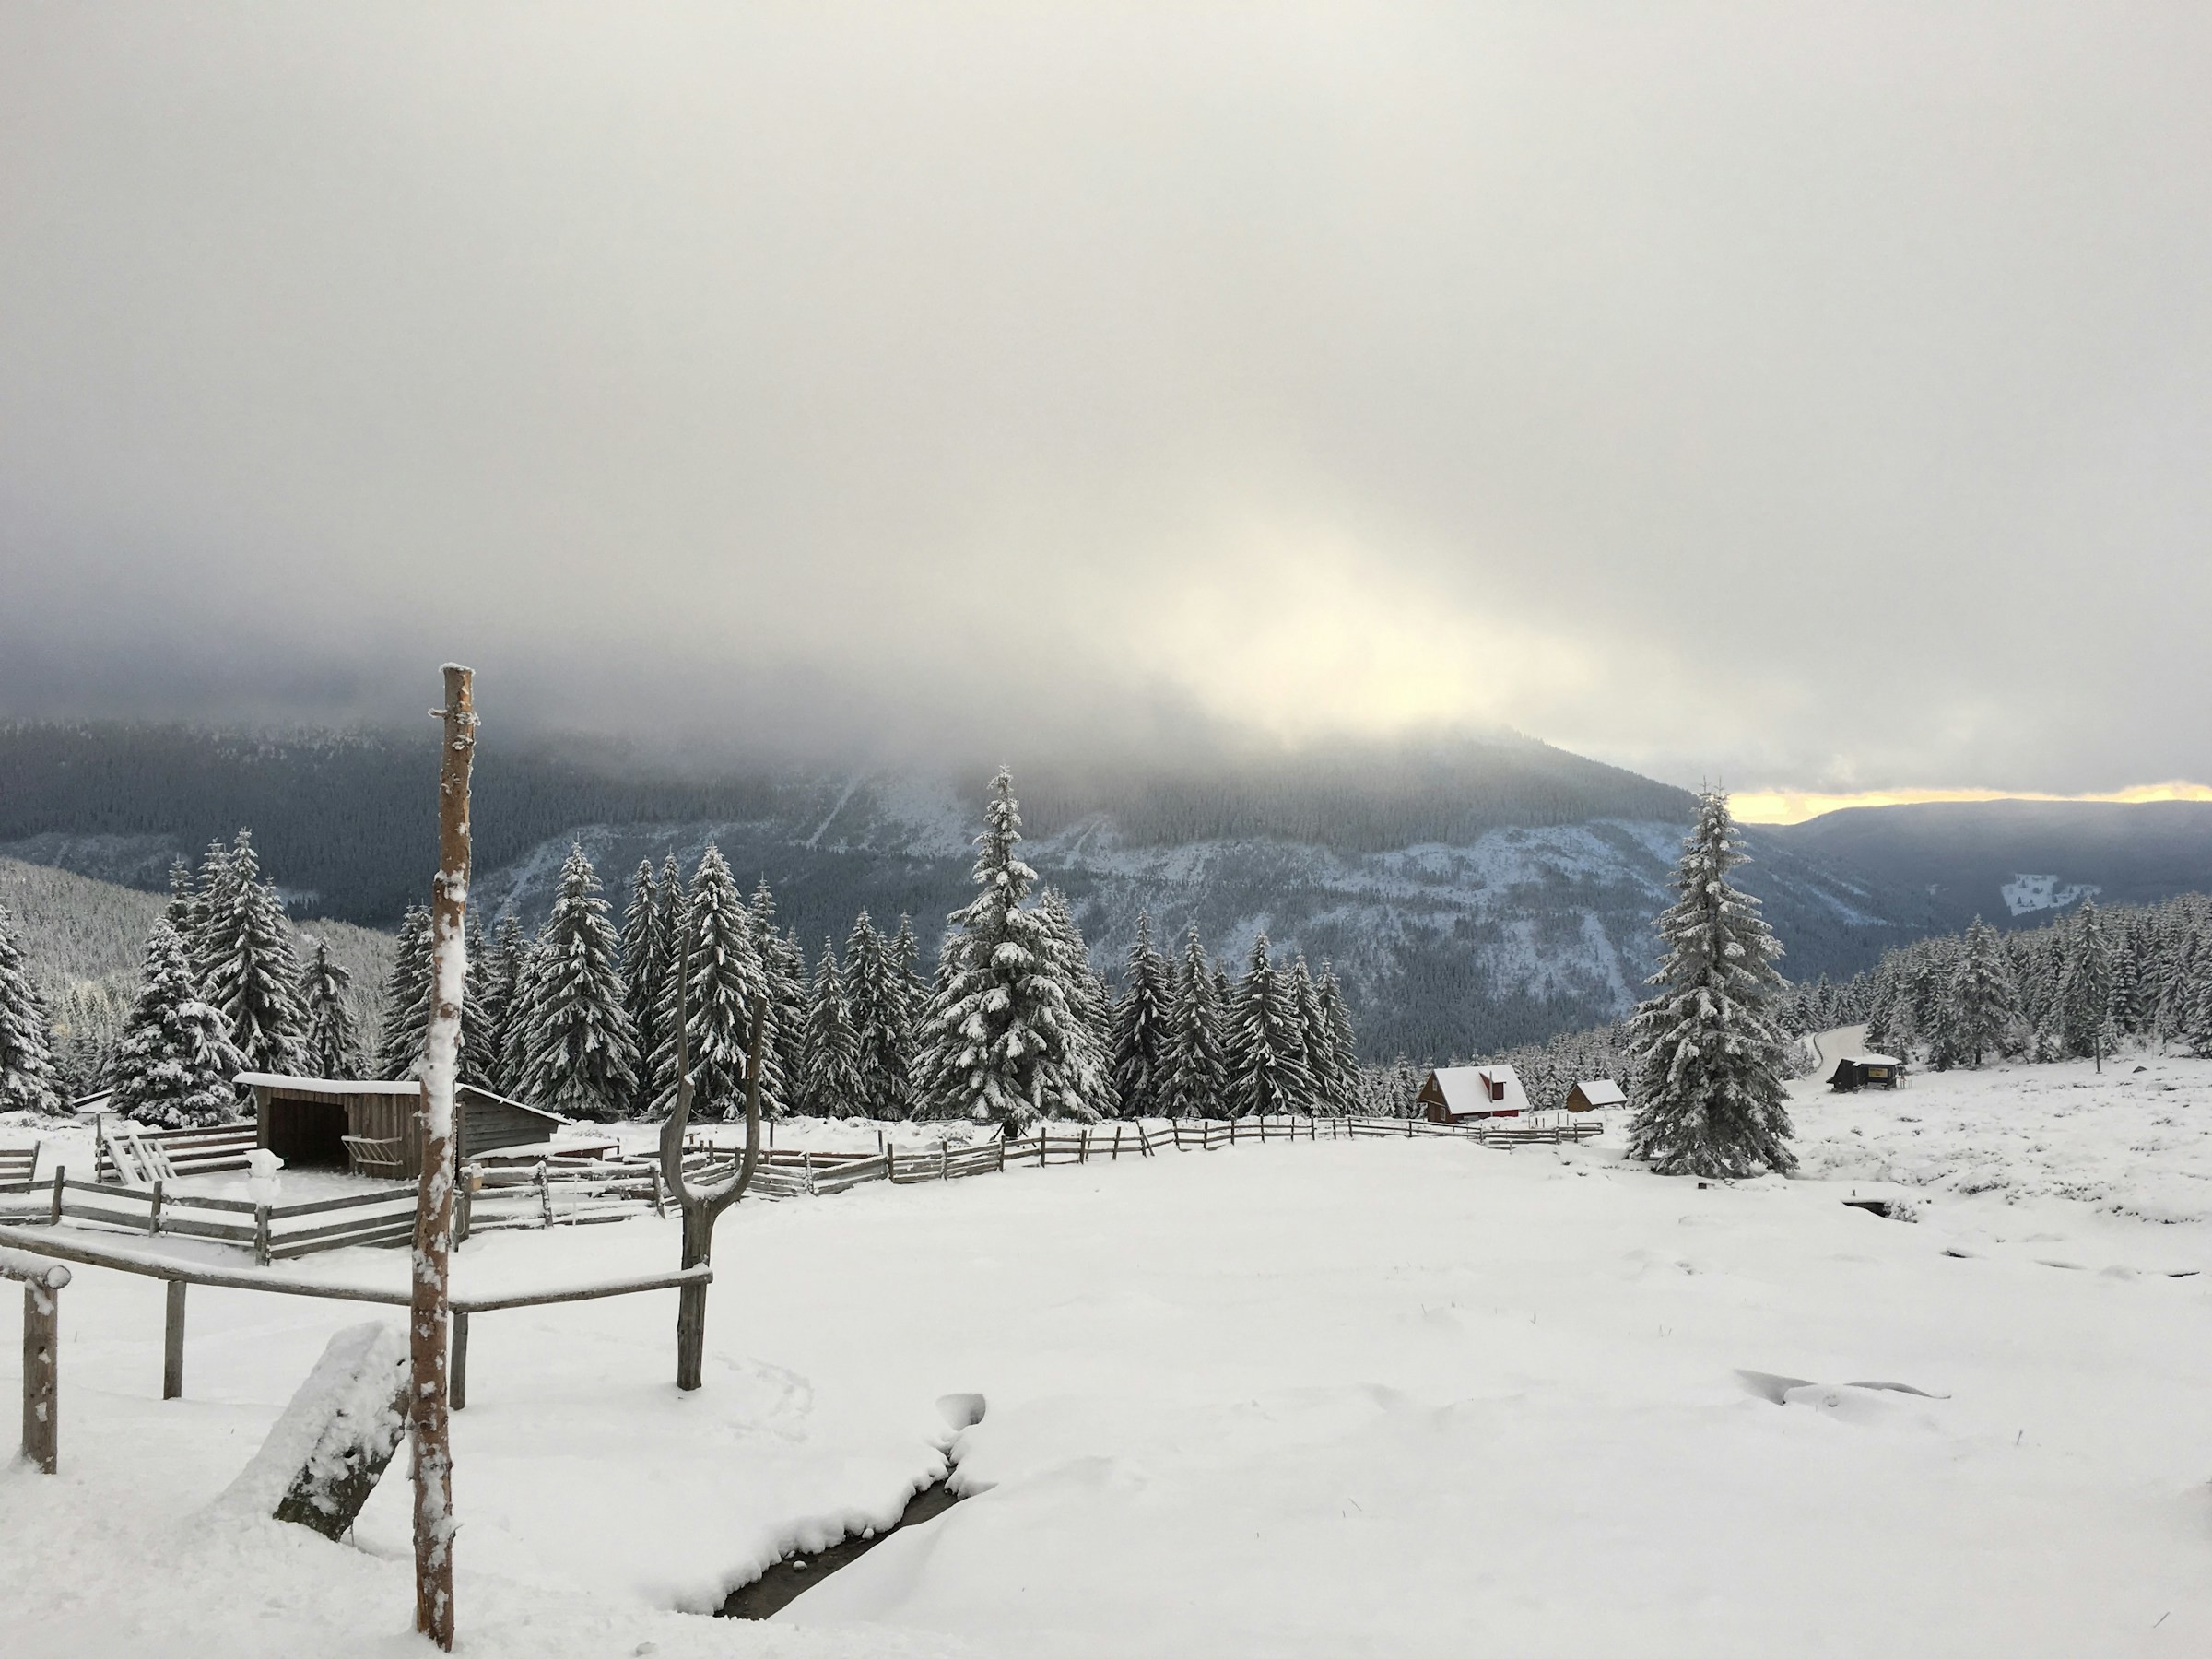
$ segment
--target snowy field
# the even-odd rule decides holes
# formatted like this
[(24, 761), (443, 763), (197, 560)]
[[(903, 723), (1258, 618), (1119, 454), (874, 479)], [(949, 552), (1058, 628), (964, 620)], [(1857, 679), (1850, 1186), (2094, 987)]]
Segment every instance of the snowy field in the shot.
[[(1439, 1141), (1277, 1144), (739, 1206), (722, 1225), (705, 1390), (673, 1391), (673, 1293), (479, 1316), (471, 1343), (469, 1407), (455, 1418), (461, 1653), (489, 1655), (752, 1654), (2201, 1654), (2212, 1643), (2212, 1204), (2190, 1204), (2211, 1174), (2212, 1063), (2130, 1056), (2093, 1079), (2086, 1065), (1920, 1077), (1897, 1095), (1803, 1096), (1801, 1148), (1814, 1178), (1702, 1188), (1626, 1167), (1610, 1146), (1501, 1151)], [(0, 1653), (339, 1656), (414, 1653), (404, 1474), (387, 1476), (349, 1547), (223, 1509), (219, 1500), (332, 1332), (376, 1310), (194, 1288), (184, 1401), (159, 1402), (161, 1292), (154, 1282), (82, 1267), (63, 1298), (63, 1474), (0, 1473)], [(909, 1491), (943, 1470), (938, 1396), (969, 1390), (989, 1405), (956, 1449), (971, 1500), (888, 1543), (759, 1626), (696, 1616), (780, 1551), (894, 1517)], [(464, 1292), (674, 1265), (675, 1223), (643, 1220), (474, 1240), (457, 1256)], [(397, 1254), (351, 1251), (287, 1270), (401, 1283)], [(0, 1392), (18, 1387), (14, 1296), (0, 1300)], [(1853, 1192), (1917, 1201), (1917, 1225), (1845, 1207)]]

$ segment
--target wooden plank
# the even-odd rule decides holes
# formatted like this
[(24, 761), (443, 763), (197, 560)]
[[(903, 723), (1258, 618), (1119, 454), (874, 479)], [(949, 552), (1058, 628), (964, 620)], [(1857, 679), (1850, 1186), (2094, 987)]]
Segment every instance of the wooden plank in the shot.
[(58, 1288), (50, 1283), (25, 1282), (22, 1326), (22, 1455), (43, 1472), (52, 1475), (58, 1470)]
[(164, 1363), (162, 1398), (166, 1400), (180, 1398), (182, 1394), (187, 1281), (173, 1279), (165, 1283)]
[(711, 1265), (702, 1265), (661, 1274), (632, 1277), (575, 1286), (486, 1297), (455, 1297), (453, 1301), (454, 1311), (475, 1313), (518, 1308), (582, 1301), (679, 1287), (690, 1282), (712, 1283), (713, 1276)]
[[(282, 1220), (352, 1208), (362, 1208), (383, 1205), (402, 1205), (412, 1206), (416, 1199), (411, 1183), (404, 1189), (347, 1195), (288, 1205), (272, 1206), (269, 1211), (272, 1220)], [(251, 1212), (254, 1206), (248, 1202), (235, 1206)]]

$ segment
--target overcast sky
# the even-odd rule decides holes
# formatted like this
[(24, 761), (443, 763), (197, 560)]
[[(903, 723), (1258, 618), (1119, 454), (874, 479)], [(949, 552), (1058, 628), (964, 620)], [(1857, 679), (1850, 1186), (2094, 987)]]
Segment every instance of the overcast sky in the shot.
[(419, 715), (449, 655), (475, 662), (488, 714), (809, 746), (1067, 739), (1164, 744), (1208, 722), (1276, 738), (1500, 724), (1678, 782), (1717, 776), (1745, 789), (2100, 789), (2212, 773), (2212, 7), (2193, 4), (1303, 6), (10, 6), (0, 11), (0, 696), (6, 712), (391, 721)]

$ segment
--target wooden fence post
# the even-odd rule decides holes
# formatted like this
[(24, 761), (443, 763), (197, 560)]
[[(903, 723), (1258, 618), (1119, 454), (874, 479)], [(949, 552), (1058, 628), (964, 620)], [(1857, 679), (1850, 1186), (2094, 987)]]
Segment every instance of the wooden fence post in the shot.
[(1003, 1134), (998, 1137), (997, 1150), (996, 1172), (1005, 1172), (1006, 1138)]
[(70, 1277), (66, 1268), (57, 1267), (45, 1274), (43, 1281), (29, 1280), (25, 1283), (23, 1325), (23, 1399), (22, 1453), (46, 1474), (54, 1474), (58, 1466), (58, 1289)]
[(940, 1181), (948, 1180), (948, 1141), (941, 1136), (939, 1162), (940, 1169), (939, 1177)]
[(1118, 1161), (1118, 1158), (1122, 1136), (1123, 1125), (1117, 1121), (1115, 1127), (1110, 1161)]
[(63, 1218), (63, 1208), (66, 1171), (65, 1166), (57, 1165), (53, 1175), (49, 1221), (51, 1225), (58, 1226)]
[(164, 1183), (162, 1178), (157, 1177), (153, 1182), (147, 1230), (150, 1234), (159, 1234), (160, 1228), (160, 1218), (164, 1196)]
[(162, 1397), (165, 1401), (182, 1397), (187, 1281), (171, 1278), (165, 1285), (164, 1366)]
[(269, 1206), (265, 1203), (255, 1205), (254, 1254), (256, 1266), (269, 1266), (272, 1261)]
[(549, 1230), (555, 1224), (550, 1192), (548, 1163), (541, 1159), (537, 1165), (536, 1174), (540, 1198), (543, 1229)]
[(455, 1310), (453, 1314), (452, 1347), (449, 1374), (449, 1394), (451, 1408), (455, 1411), (465, 1408), (466, 1401), (467, 1361), (470, 1315), (466, 1311)]

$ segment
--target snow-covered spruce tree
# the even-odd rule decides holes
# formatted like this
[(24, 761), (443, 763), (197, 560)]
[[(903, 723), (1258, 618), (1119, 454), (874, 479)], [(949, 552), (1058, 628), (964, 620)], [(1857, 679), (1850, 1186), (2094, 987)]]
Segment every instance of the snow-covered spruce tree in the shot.
[(1227, 1114), (1228, 1072), (1222, 1027), (1223, 1011), (1216, 996), (1213, 976), (1195, 924), (1187, 929), (1182, 960), (1175, 972), (1165, 1086), (1159, 1113), (1171, 1118), (1209, 1118)]
[(232, 881), (229, 849), (221, 841), (211, 841), (204, 853), (196, 876), (190, 906), (191, 930), (179, 932), (195, 983), (203, 985), (213, 964), (213, 953), (219, 943), (214, 935), (218, 919), (230, 909), (229, 888)]
[[(1112, 1041), (1113, 998), (1105, 982), (1091, 964), (1088, 947), (1065, 895), (1055, 888), (1039, 888), (1035, 908), (1046, 925), (1050, 959), (1067, 989), (1069, 1005), (1088, 1038), (1091, 1053), (1103, 1079)], [(1093, 1100), (1102, 1112), (1111, 1112), (1111, 1103), (1100, 1095)]]
[[(623, 970), (627, 990), (627, 1008), (638, 1053), (650, 1058), (659, 1048), (658, 1007), (665, 950), (662, 929), (666, 919), (651, 859), (641, 859), (633, 877), (621, 936)], [(650, 1065), (640, 1065), (640, 1086), (630, 1104), (633, 1112), (642, 1112), (650, 1102), (652, 1085)]]
[(1330, 1068), (1334, 1058), (1322, 1017), (1317, 986), (1301, 951), (1296, 955), (1287, 983), (1290, 1004), (1295, 1017), (1299, 1060), (1307, 1078), (1308, 1097), (1303, 1110), (1311, 1114), (1325, 1114), (1332, 1109), (1328, 1103), (1333, 1097), (1334, 1080)]
[[(745, 1072), (753, 997), (766, 995), (765, 973), (753, 944), (751, 919), (728, 865), (713, 842), (707, 844), (678, 916), (677, 968), (665, 978), (661, 1012), (662, 1050), (655, 1059), (655, 1112), (672, 1111), (677, 1085), (676, 1006), (680, 983), (696, 1112), (703, 1118), (720, 1118), (744, 1111)], [(776, 1056), (764, 1036), (762, 1047), (762, 1099), (766, 1101)], [(779, 1099), (783, 1080), (773, 1078)]]
[(188, 1127), (227, 1121), (236, 1114), (238, 1100), (231, 1079), (244, 1067), (220, 1013), (200, 996), (182, 940), (165, 919), (157, 921), (149, 936), (140, 988), (118, 1043), (110, 1072), (116, 1111), (137, 1122), (161, 1127)]
[(241, 828), (229, 853), (224, 878), (216, 885), (201, 939), (203, 994), (225, 1017), (232, 1042), (250, 1071), (295, 1073), (302, 1064), (305, 1017), (297, 994), (300, 968), (281, 902), (273, 886), (263, 883), (250, 832)]
[(518, 1092), (519, 1083), (507, 1060), (514, 1025), (511, 1016), (515, 1005), (518, 983), (527, 946), (519, 920), (510, 912), (498, 921), (484, 959), (480, 1006), (463, 1009), (468, 1036), (482, 1046), (483, 1088), (510, 1098)]
[(854, 1110), (868, 1117), (888, 1120), (902, 1119), (910, 1112), (911, 1017), (903, 970), (894, 959), (890, 943), (876, 931), (866, 910), (857, 915), (845, 947), (844, 979), (850, 1021), (855, 1043)]
[(190, 951), (190, 943), (196, 935), (198, 918), (193, 869), (188, 861), (181, 857), (172, 860), (169, 872), (169, 897), (164, 915)]
[(458, 1059), (456, 1083), (498, 1091), (494, 1081), (500, 1072), (500, 1010), (493, 1002), (492, 985), (497, 967), (487, 947), (477, 910), (467, 909), (465, 919), (465, 977), (461, 1018), (462, 1044)]
[(1311, 1080), (1304, 1070), (1296, 1008), (1288, 980), (1270, 960), (1268, 935), (1263, 931), (1255, 938), (1243, 977), (1237, 988), (1231, 1016), (1232, 1073), (1230, 1092), (1230, 1116), (1276, 1115), (1303, 1112), (1312, 1095)]
[(1686, 841), (1673, 884), (1678, 899), (1656, 921), (1666, 953), (1652, 982), (1657, 994), (1640, 1006), (1630, 1022), (1633, 1057), (1639, 1068), (1639, 1105), (1630, 1129), (1630, 1155), (1652, 1162), (1659, 1173), (1726, 1178), (1794, 1170), (1791, 1126), (1779, 1072), (1785, 1042), (1771, 1010), (1783, 982), (1774, 965), (1782, 950), (1759, 912), (1758, 900), (1732, 887), (1727, 877), (1747, 859), (1738, 846), (1724, 792), (1712, 788), (1700, 794), (1698, 824)]
[(979, 890), (971, 904), (954, 913), (940, 959), (940, 984), (923, 1022), (924, 1069), (931, 1090), (924, 1107), (933, 1116), (964, 1115), (1018, 1135), (1049, 1113), (1096, 1122), (1095, 1100), (1101, 1091), (1089, 1037), (1073, 1006), (1063, 960), (1065, 947), (1045, 912), (1024, 904), (1036, 875), (1016, 853), (1020, 820), (1010, 773), (1003, 767), (995, 776), (971, 877)]
[(574, 844), (563, 865), (550, 913), (536, 940), (527, 1003), (523, 1014), (525, 1029), (523, 1098), (557, 1112), (603, 1121), (619, 1116), (629, 1107), (635, 1092), (637, 1059), (620, 968), (620, 943), (592, 865), (580, 844)]
[(343, 996), (352, 975), (330, 958), (327, 942), (318, 940), (300, 980), (299, 993), (305, 1021), (301, 1065), (307, 1077), (346, 1080), (359, 1077), (361, 1061), (359, 1042)]
[(397, 1081), (414, 1077), (425, 1053), (433, 987), (430, 945), (430, 912), (427, 907), (410, 906), (403, 917), (392, 968), (387, 976), (382, 999), (375, 1070), (380, 1078)]
[(2092, 899), (2085, 900), (2067, 938), (2060, 998), (2062, 1033), (2066, 1052), (2077, 1056), (2094, 1056), (2100, 1071), (2102, 1056), (2111, 1050), (2114, 978), (2112, 954), (2101, 915)]
[(1331, 1112), (1340, 1115), (1351, 1114), (1359, 1110), (1359, 1068), (1355, 1033), (1342, 989), (1332, 964), (1324, 959), (1317, 988), (1324, 1042), (1327, 1052), (1331, 1085), (1322, 1091)]
[(1958, 1062), (1978, 1068), (1984, 1054), (1998, 1051), (2018, 1017), (2018, 999), (1997, 934), (1977, 915), (1968, 930), (1952, 982), (1949, 1035), (1952, 1054)]
[(1124, 992), (1114, 1010), (1111, 1068), (1112, 1088), (1121, 1116), (1134, 1120), (1166, 1115), (1173, 998), (1172, 974), (1169, 963), (1153, 947), (1149, 915), (1140, 911), (1136, 933), (1126, 964)]
[(823, 1117), (850, 1115), (855, 1112), (862, 1095), (859, 1073), (859, 1047), (847, 995), (846, 974), (839, 964), (834, 940), (826, 937), (813, 981), (801, 1068), (798, 1109), (807, 1114)]
[(26, 969), (12, 914), (0, 906), (0, 1112), (26, 1111), (44, 1114), (60, 1111), (59, 1079), (53, 1052), (53, 1031), (45, 1005)]
[(766, 1117), (782, 1117), (790, 1110), (790, 1093), (803, 1061), (808, 999), (807, 978), (803, 949), (794, 936), (780, 931), (776, 925), (777, 910), (773, 895), (763, 877), (758, 880), (748, 908), (756, 953), (761, 964), (767, 994), (768, 1030), (763, 1051), (772, 1051), (772, 1062), (764, 1059), (761, 1111)]

